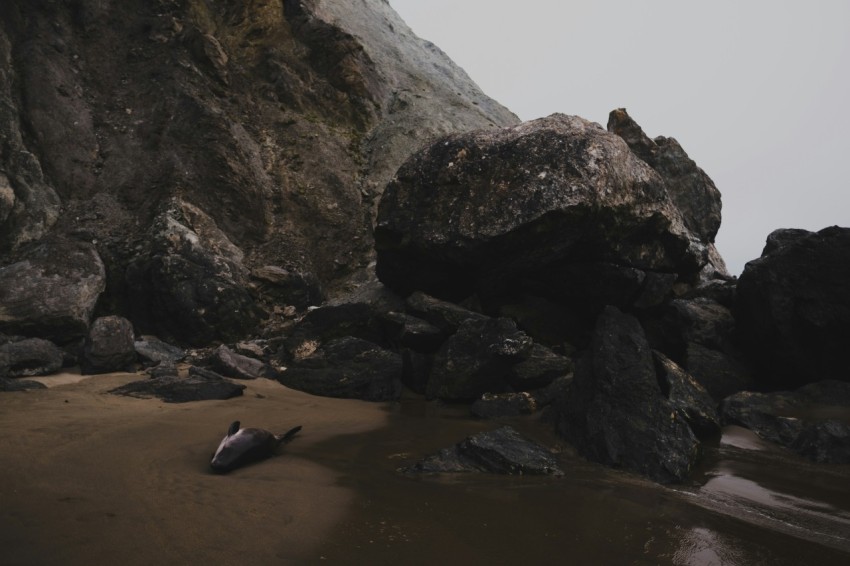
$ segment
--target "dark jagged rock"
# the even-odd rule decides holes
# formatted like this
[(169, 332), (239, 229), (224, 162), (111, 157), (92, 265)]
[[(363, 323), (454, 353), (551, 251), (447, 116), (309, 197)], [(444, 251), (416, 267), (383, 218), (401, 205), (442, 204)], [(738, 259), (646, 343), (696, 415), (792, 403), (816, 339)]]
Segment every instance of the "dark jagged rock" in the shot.
[(850, 381), (846, 352), (850, 339), (850, 294), (846, 291), (850, 276), (850, 228), (830, 227), (815, 233), (798, 230), (780, 230), (768, 236), (768, 243), (760, 258), (747, 263), (738, 283), (736, 317), (742, 338), (755, 363), (759, 380), (763, 387), (774, 389), (797, 387), (806, 383), (827, 379)]
[(24, 259), (0, 269), (0, 332), (48, 339), (57, 344), (63, 345), (85, 336), (96, 303), (105, 286), (105, 273), (103, 264), (95, 249), (91, 244), (66, 239), (51, 239), (24, 253)]
[(35, 338), (30, 338), (0, 344), (0, 377), (18, 377), (50, 375), (58, 371), (63, 365), (64, 356), (62, 350), (52, 343), (46, 340)]
[(289, 270), (276, 266), (263, 266), (251, 270), (251, 277), (259, 283), (261, 293), (269, 299), (275, 302), (293, 306), (302, 311), (311, 306), (317, 306), (322, 304), (326, 297), (318, 279), (313, 273), (304, 273), (297, 271)]
[(166, 375), (133, 382), (111, 390), (110, 393), (132, 397), (145, 398), (155, 397), (170, 403), (182, 403), (209, 400), (226, 400), (243, 394), (246, 385), (236, 384), (212, 372), (202, 370), (192, 367), (189, 371), (189, 377), (176, 377), (172, 375)]
[(525, 392), (519, 392), (517, 393), (485, 393), (470, 406), (470, 411), (472, 415), (479, 418), (492, 419), (511, 417), (532, 414), (538, 410), (537, 400), (531, 393)]
[(243, 252), (231, 242), (210, 217), (198, 208), (175, 198), (153, 222), (150, 232), (150, 249), (147, 255), (139, 255), (127, 269), (127, 284), (134, 295), (133, 314), (142, 326), (185, 343), (202, 346), (214, 340), (240, 339), (255, 329), (265, 314), (245, 289), (247, 273), (242, 263)]
[(503, 392), (511, 389), (508, 380), (512, 367), (527, 358), (531, 353), (533, 342), (527, 335), (517, 329), (513, 321), (504, 318), (488, 319), (482, 320), (468, 319), (462, 323), (456, 333), (452, 335), (435, 355), (433, 366), (426, 390), (427, 397), (449, 400), (472, 400), (488, 392)]
[(476, 434), (469, 437), (453, 447), (444, 449), (401, 471), (407, 473), (458, 473), (477, 472), (512, 475), (545, 475), (564, 476), (563, 472), (558, 466), (557, 461), (545, 447), (524, 438), (515, 430), (507, 425), (493, 431)]
[[(850, 463), (850, 423), (847, 418), (847, 410), (850, 406), (850, 386), (842, 382), (817, 382), (794, 392), (781, 392), (768, 394), (744, 393), (735, 395), (724, 401), (722, 411), (724, 422), (741, 425), (751, 429), (763, 438), (787, 447), (802, 456), (818, 462), (845, 464)], [(843, 407), (843, 420), (821, 417), (835, 407)]]
[(12, 379), (4, 377), (0, 377), (0, 392), (12, 392), (39, 389), (46, 389), (47, 387), (42, 383), (30, 380), (20, 379)]
[[(485, 304), (504, 304), (510, 294), (525, 291), (596, 312), (606, 303), (632, 305), (644, 295), (647, 271), (674, 274), (684, 281), (694, 280), (708, 260), (709, 242), (686, 228), (683, 216), (670, 197), (663, 178), (631, 152), (621, 138), (579, 117), (555, 115), (513, 127), (444, 137), (412, 156), (399, 170), (381, 198), (376, 230), (377, 277), (402, 295), (418, 289), (442, 299), (459, 300), (476, 293)], [(607, 273), (604, 281), (590, 274)]]
[(420, 318), (405, 313), (391, 312), (382, 316), (382, 320), (385, 324), (387, 340), (398, 347), (404, 347), (420, 353), (435, 353), (446, 339), (447, 334), (435, 326)]
[[(726, 398), (721, 405), (720, 414), (724, 425), (738, 425), (749, 429), (765, 439), (789, 448), (802, 456), (818, 462), (846, 464), (850, 462), (850, 383), (830, 380), (809, 384), (797, 390), (771, 393), (741, 392)], [(838, 413), (842, 414), (843, 418), (831, 418), (827, 416)]]
[(512, 366), (507, 380), (516, 391), (529, 391), (547, 386), (556, 378), (572, 373), (573, 365), (572, 360), (564, 356), (559, 355), (544, 346), (534, 343), (527, 358)]
[[(141, 331), (196, 344), (216, 339), (231, 342), (257, 327), (252, 304), (269, 305), (284, 294), (297, 306), (315, 303), (316, 284), (329, 290), (371, 261), (374, 204), (384, 186), (410, 152), (432, 136), (518, 122), (513, 114), (481, 93), (472, 80), (439, 49), (414, 35), (385, 0), (362, 0), (355, 4), (325, 0), (220, 3), (161, 0), (42, 2), (4, 0), (0, 19), (0, 254), (15, 250), (50, 233), (83, 235), (96, 243), (110, 279), (102, 311), (128, 316)], [(160, 204), (174, 198), (194, 207), (243, 254), (244, 276), (233, 277), (188, 254), (151, 250), (148, 243)], [(200, 249), (210, 245), (207, 234), (196, 223), (180, 221), (186, 237), (198, 236)], [(294, 277), (271, 283), (267, 266), (283, 266)], [(260, 269), (259, 280), (246, 274)]]
[(292, 365), (282, 372), (277, 379), (285, 386), (317, 395), (331, 397), (360, 399), (370, 401), (385, 401), (397, 399), (401, 393), (401, 382), (403, 371), (402, 357), (371, 342), (353, 337), (343, 337), (331, 340), (309, 353), (293, 361)]
[(699, 455), (699, 443), (682, 414), (666, 398), (660, 387), (650, 347), (637, 319), (608, 306), (600, 316), (595, 329), (590, 352), (579, 361), (568, 397), (559, 405), (558, 431), (571, 441), (582, 455), (592, 460), (642, 474), (661, 483), (679, 482), (687, 478)]
[(186, 356), (186, 352), (182, 349), (162, 341), (153, 336), (142, 336), (141, 339), (134, 342), (134, 347), (139, 359), (144, 366), (154, 366), (160, 364), (173, 365), (181, 361)]
[(697, 438), (702, 439), (715, 438), (720, 436), (721, 428), (715, 402), (706, 390), (701, 385), (674, 362), (659, 352), (652, 352), (656, 365), (656, 370), (662, 391), (670, 402), (671, 406), (682, 415)]
[(707, 390), (713, 399), (717, 402), (736, 392), (751, 389), (754, 383), (752, 375), (748, 368), (740, 361), (720, 351), (711, 349), (696, 343), (687, 343), (686, 348), (684, 365), (690, 375)]
[(277, 372), (269, 365), (257, 359), (236, 353), (226, 346), (222, 345), (213, 351), (210, 361), (213, 369), (224, 376), (240, 379), (254, 379), (258, 377), (262, 377), (273, 379), (277, 377)]
[(481, 313), (472, 311), (456, 304), (437, 299), (419, 291), (413, 293), (408, 297), (406, 302), (408, 310), (415, 315), (425, 320), (447, 334), (454, 334), (464, 321), (471, 320), (483, 321), (489, 318)]
[(428, 381), (433, 365), (433, 355), (424, 354), (408, 349), (402, 349), (403, 370), (402, 381), (404, 385), (416, 393), (421, 395), (425, 395)]
[(129, 320), (118, 316), (98, 317), (92, 324), (86, 338), (81, 361), (81, 369), (84, 374), (98, 374), (119, 371), (128, 371), (133, 369), (137, 359), (135, 346), (133, 325)]

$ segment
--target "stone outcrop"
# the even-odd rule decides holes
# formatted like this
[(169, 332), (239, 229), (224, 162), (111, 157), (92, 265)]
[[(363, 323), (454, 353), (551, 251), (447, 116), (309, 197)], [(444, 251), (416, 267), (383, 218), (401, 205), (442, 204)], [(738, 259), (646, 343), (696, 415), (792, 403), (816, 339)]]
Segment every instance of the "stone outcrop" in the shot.
[(128, 320), (118, 316), (98, 317), (92, 324), (86, 337), (81, 363), (81, 368), (84, 374), (96, 374), (120, 371), (133, 371), (137, 358), (135, 345), (133, 324)]
[(15, 378), (20, 377), (49, 375), (58, 371), (62, 367), (64, 358), (63, 351), (51, 342), (43, 339), (35, 338), (12, 340), (0, 344), (0, 377), (8, 377)]
[(850, 464), (850, 424), (847, 419), (831, 418), (827, 415), (840, 413), (835, 409), (841, 409), (845, 415), (850, 407), (850, 383), (838, 381), (813, 382), (797, 390), (770, 393), (740, 392), (725, 399), (721, 406), (721, 418), (724, 425), (739, 425), (751, 430), (763, 438), (786, 447), (804, 457), (819, 462)]
[(560, 468), (556, 459), (545, 447), (524, 438), (511, 427), (505, 426), (493, 431), (472, 435), (456, 445), (442, 450), (401, 471), (408, 473), (460, 473), (479, 472), (512, 475), (544, 475), (563, 476), (564, 472)]
[(459, 300), (475, 294), (491, 309), (524, 292), (567, 304), (592, 319), (606, 303), (629, 309), (636, 305), (654, 306), (669, 295), (676, 280), (695, 284), (707, 262), (710, 240), (689, 229), (680, 209), (670, 195), (664, 178), (634, 154), (621, 138), (582, 118), (557, 114), (513, 127), (446, 136), (413, 155), (399, 170), (382, 197), (376, 226), (377, 274), (384, 283), (404, 295), (418, 289), (442, 299)]
[(850, 294), (846, 291), (850, 278), (850, 228), (830, 227), (815, 233), (799, 230), (781, 230), (770, 234), (762, 257), (747, 263), (738, 283), (738, 298), (735, 313), (741, 336), (756, 365), (760, 385), (770, 389), (792, 388), (811, 382), (829, 379), (850, 381), (846, 350), (850, 340)]
[[(487, 97), (441, 50), (414, 35), (385, 0), (359, 0), (353, 3), (328, 0), (251, 0), (235, 3), (159, 0), (47, 2), (7, 0), (0, 9), (0, 251), (3, 255), (48, 234), (81, 235), (94, 244), (106, 267), (108, 281), (103, 311), (130, 317), (139, 331), (194, 344), (216, 340), (230, 341), (253, 331), (262, 320), (253, 307), (282, 304), (305, 308), (371, 261), (373, 208), (385, 184), (409, 153), (434, 135), (516, 123), (517, 117)], [(175, 224), (162, 234), (161, 203), (179, 200), (183, 217), (170, 215)], [(163, 250), (162, 237), (182, 239), (181, 249)], [(210, 237), (200, 222), (223, 237)], [(228, 248), (208, 249), (225, 240)], [(185, 245), (197, 235), (194, 251)]]
[(52, 239), (22, 253), (24, 258), (0, 269), (0, 332), (48, 339), (57, 344), (63, 345), (85, 337), (98, 298), (105, 287), (105, 270), (100, 258), (92, 244), (74, 240)]
[(607, 307), (600, 316), (595, 329), (590, 350), (579, 362), (568, 394), (559, 406), (558, 431), (572, 442), (583, 456), (595, 461), (641, 474), (661, 483), (681, 482), (688, 477), (699, 456), (699, 442), (690, 427), (688, 417), (664, 394), (678, 391), (673, 386), (665, 393), (660, 386), (652, 353), (642, 328), (634, 317), (622, 313), (613, 307)]
[(272, 367), (260, 360), (237, 353), (226, 346), (220, 345), (213, 353), (210, 360), (212, 369), (225, 376), (238, 379), (254, 379), (259, 377), (272, 378), (277, 377), (277, 373)]

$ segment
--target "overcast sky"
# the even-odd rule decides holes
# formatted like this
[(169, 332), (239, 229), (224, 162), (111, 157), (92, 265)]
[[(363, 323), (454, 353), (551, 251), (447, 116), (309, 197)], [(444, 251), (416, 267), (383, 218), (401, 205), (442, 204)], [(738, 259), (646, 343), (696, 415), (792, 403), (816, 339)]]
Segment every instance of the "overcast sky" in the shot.
[(488, 94), (526, 121), (556, 112), (578, 115), (605, 125), (609, 110), (624, 106), (649, 136), (675, 137), (689, 154), (712, 178), (723, 195), (723, 221), (716, 243), (732, 274), (739, 274), (747, 261), (759, 257), (767, 234), (779, 227), (818, 229), (832, 225), (850, 226), (850, 0), (715, 0), (708, 2), (688, 0), (388, 0), (416, 33), (440, 46)]

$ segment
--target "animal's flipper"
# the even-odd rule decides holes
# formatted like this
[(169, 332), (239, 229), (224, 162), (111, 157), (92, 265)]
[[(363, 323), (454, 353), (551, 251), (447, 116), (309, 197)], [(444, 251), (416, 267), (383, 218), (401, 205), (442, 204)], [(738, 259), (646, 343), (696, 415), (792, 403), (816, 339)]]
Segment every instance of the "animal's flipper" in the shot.
[(287, 442), (291, 440), (302, 428), (300, 425), (293, 428), (277, 438), (278, 444), (282, 444)]
[(227, 436), (231, 436), (237, 432), (239, 431), (241, 425), (240, 421), (234, 421), (230, 426), (227, 433)]

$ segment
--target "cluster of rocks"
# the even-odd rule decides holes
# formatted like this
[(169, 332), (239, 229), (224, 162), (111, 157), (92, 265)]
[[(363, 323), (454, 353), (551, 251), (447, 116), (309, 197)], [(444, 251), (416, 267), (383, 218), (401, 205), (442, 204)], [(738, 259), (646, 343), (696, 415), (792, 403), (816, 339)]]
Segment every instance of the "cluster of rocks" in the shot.
[[(607, 129), (577, 117), (557, 115), (516, 126), (444, 136), (411, 156), (388, 185), (379, 206), (375, 232), (377, 279), (318, 308), (309, 305), (325, 298), (319, 280), (302, 273), (269, 267), (246, 271), (241, 250), (199, 209), (179, 199), (169, 200), (151, 225), (147, 248), (131, 263), (123, 282), (139, 292), (131, 316), (181, 344), (204, 344), (229, 335), (231, 344), (193, 354), (148, 336), (136, 339), (132, 322), (119, 316), (92, 317), (109, 277), (93, 246), (75, 239), (53, 239), (34, 246), (22, 260), (0, 268), (0, 358), (3, 389), (16, 388), (7, 379), (43, 374), (77, 362), (88, 373), (125, 370), (141, 363), (151, 376), (115, 392), (180, 402), (240, 395), (245, 386), (231, 381), (265, 377), (316, 395), (383, 401), (399, 399), (404, 387), (431, 400), (469, 404), (472, 414), (482, 418), (517, 417), (543, 411), (559, 433), (587, 458), (666, 482), (685, 481), (700, 456), (702, 444), (718, 439), (721, 424), (740, 424), (817, 461), (847, 461), (847, 424), (835, 419), (789, 417), (783, 410), (813, 401), (810, 389), (794, 395), (753, 393), (801, 386), (825, 379), (850, 381), (842, 355), (850, 335), (850, 300), (844, 290), (850, 273), (850, 229), (834, 227), (816, 233), (784, 229), (771, 234), (762, 257), (749, 263), (739, 281), (729, 276), (713, 244), (720, 219), (720, 196), (712, 182), (672, 138), (649, 139), (623, 109), (612, 111)], [(247, 290), (252, 280), (275, 290), (279, 300), (302, 311), (283, 331), (255, 342), (235, 342), (265, 317)], [(465, 442), (411, 468), (423, 471), (444, 468), (482, 469), (480, 445), (509, 443), (505, 434)], [(827, 394), (818, 403), (837, 404)]]

